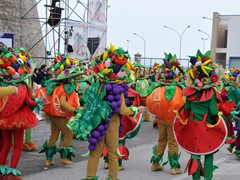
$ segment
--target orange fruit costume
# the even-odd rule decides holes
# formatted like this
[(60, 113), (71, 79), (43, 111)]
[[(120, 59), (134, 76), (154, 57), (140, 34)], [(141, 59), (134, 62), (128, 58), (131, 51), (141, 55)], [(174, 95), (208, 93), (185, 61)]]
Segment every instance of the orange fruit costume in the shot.
[(178, 161), (180, 155), (178, 155), (178, 145), (175, 139), (173, 132), (173, 122), (175, 114), (173, 110), (177, 110), (184, 104), (184, 100), (181, 88), (184, 86), (184, 72), (177, 59), (176, 55), (169, 54), (165, 54), (164, 62), (160, 71), (156, 76), (156, 81), (151, 85), (149, 89), (150, 93), (147, 97), (146, 100), (148, 111), (155, 115), (156, 115), (158, 130), (159, 135), (158, 144), (153, 147), (153, 155), (151, 159), (152, 166), (151, 167), (152, 171), (163, 170), (165, 163), (162, 166), (160, 163), (163, 159), (164, 152), (167, 144), (168, 144), (168, 161), (171, 167), (171, 173), (172, 175), (181, 173), (180, 169), (180, 165)]
[[(24, 48), (20, 48), (13, 52), (9, 52), (8, 50), (4, 49), (0, 59), (0, 70), (1, 74), (0, 79), (1, 86), (9, 86), (4, 89), (0, 88), (3, 92), (2, 96), (9, 95), (0, 99), (0, 128), (2, 135), (2, 144), (0, 160), (0, 173), (1, 179), (21, 179), (21, 172), (16, 169), (21, 155), (22, 148), (24, 136), (24, 130), (33, 127), (37, 125), (39, 121), (36, 116), (29, 107), (35, 107), (38, 103), (31, 99), (31, 90), (29, 86), (23, 81), (31, 76), (36, 63), (34, 62), (29, 54), (25, 52)], [(12, 143), (12, 137), (14, 137), (14, 148), (12, 156), (11, 161), (10, 167), (6, 166), (6, 160), (10, 150)], [(15, 92), (11, 87), (12, 85), (16, 86)], [(6, 92), (7, 89), (10, 92)]]
[[(72, 130), (68, 128), (67, 123), (71, 116), (74, 116), (74, 112), (76, 112), (79, 106), (79, 101), (77, 93), (75, 91), (76, 87), (76, 83), (71, 80), (81, 74), (77, 61), (62, 54), (58, 54), (54, 61), (52, 65), (52, 70), (55, 78), (45, 81), (40, 89), (36, 92), (36, 97), (43, 98), (44, 106), (42, 111), (46, 113), (49, 117), (51, 124), (51, 135), (48, 142), (46, 141), (43, 145), (43, 149), (39, 152), (41, 153), (45, 152), (46, 158), (45, 165), (50, 166), (54, 164), (53, 158), (56, 153), (60, 153), (60, 162), (67, 165), (73, 165), (74, 163), (70, 158), (75, 157), (73, 148), (71, 143), (73, 136)], [(60, 144), (60, 148), (56, 147), (56, 143), (59, 137), (60, 131), (63, 136), (63, 138)]]

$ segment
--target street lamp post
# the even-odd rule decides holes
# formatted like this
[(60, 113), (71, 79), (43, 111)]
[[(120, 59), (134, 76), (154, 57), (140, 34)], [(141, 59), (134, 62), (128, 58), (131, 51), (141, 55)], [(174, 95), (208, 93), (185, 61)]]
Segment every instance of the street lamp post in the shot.
[(208, 17), (202, 16), (203, 19), (212, 20), (210, 21), (214, 20)]
[(127, 51), (129, 51), (129, 44), (130, 40), (129, 39), (125, 40), (127, 41)]
[(207, 33), (199, 29), (198, 28), (198, 32), (199, 32), (203, 33), (207, 35), (210, 41), (210, 48), (211, 50), (211, 45), (212, 41), (210, 35)]
[(141, 36), (135, 33), (133, 34), (141, 38), (144, 42), (144, 65), (145, 67), (145, 63), (146, 53), (146, 43), (145, 39)]
[(181, 34), (176, 30), (170, 27), (166, 26), (164, 26), (164, 27), (169, 29), (177, 33), (180, 39), (180, 48), (179, 55), (179, 59), (181, 59), (181, 51), (182, 41), (182, 37), (185, 31), (189, 28), (190, 28), (190, 25), (188, 25)]
[(203, 52), (204, 54), (205, 45), (205, 41), (208, 39), (206, 38), (201, 38), (202, 41), (203, 39)]

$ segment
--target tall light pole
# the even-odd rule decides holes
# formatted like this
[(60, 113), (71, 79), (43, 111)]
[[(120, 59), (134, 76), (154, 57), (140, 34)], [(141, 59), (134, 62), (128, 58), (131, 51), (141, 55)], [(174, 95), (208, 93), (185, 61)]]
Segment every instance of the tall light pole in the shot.
[(146, 53), (146, 43), (145, 39), (141, 36), (135, 33), (133, 34), (141, 38), (144, 42), (144, 65), (145, 67), (145, 63)]
[(207, 38), (201, 38), (202, 41), (203, 39), (203, 53), (204, 55), (205, 44), (205, 40), (206, 42)]
[(207, 35), (210, 41), (210, 48), (211, 50), (211, 45), (212, 41), (210, 35), (207, 33), (199, 29), (198, 28), (198, 32), (199, 32), (203, 33)]
[(210, 21), (214, 20), (208, 17), (202, 16), (203, 19), (212, 20)]
[(182, 41), (182, 37), (185, 31), (189, 28), (190, 28), (190, 25), (188, 25), (181, 34), (176, 30), (170, 27), (166, 26), (164, 26), (164, 27), (169, 29), (177, 33), (180, 39), (180, 48), (179, 55), (179, 59), (181, 59), (181, 51)]
[(125, 40), (127, 41), (127, 51), (129, 51), (129, 44), (130, 40), (129, 39)]

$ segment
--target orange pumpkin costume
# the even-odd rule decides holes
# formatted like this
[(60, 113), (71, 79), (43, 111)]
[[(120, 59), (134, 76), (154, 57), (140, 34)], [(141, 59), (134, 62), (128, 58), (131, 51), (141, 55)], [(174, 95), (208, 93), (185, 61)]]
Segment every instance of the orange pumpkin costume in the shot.
[(154, 146), (153, 151), (153, 155), (151, 159), (152, 166), (151, 167), (152, 171), (164, 170), (164, 166), (160, 165), (161, 160), (162, 161), (166, 146), (168, 143), (168, 158), (171, 168), (171, 174), (173, 175), (181, 173), (180, 169), (180, 165), (178, 161), (180, 155), (178, 155), (178, 145), (175, 139), (173, 131), (173, 122), (175, 114), (173, 110), (178, 110), (184, 104), (184, 100), (181, 88), (178, 86), (179, 82), (179, 76), (183, 76), (183, 71), (178, 62), (176, 58), (176, 55), (172, 56), (171, 54), (165, 54), (164, 64), (161, 73), (158, 78), (157, 83), (153, 83), (150, 88), (154, 90), (147, 96), (146, 101), (147, 107), (149, 111), (156, 116), (157, 123), (159, 136), (158, 140), (158, 144)]

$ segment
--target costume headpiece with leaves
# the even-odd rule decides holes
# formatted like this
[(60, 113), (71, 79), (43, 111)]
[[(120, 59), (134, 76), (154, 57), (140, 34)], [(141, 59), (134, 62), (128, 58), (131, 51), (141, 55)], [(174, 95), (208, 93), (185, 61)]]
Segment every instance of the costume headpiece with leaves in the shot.
[(56, 81), (60, 81), (65, 79), (72, 78), (79, 76), (82, 74), (83, 74), (80, 69), (79, 64), (75, 58), (71, 58), (66, 55), (59, 53), (58, 53), (56, 57), (52, 63), (52, 72), (55, 78), (51, 80)]
[(212, 60), (211, 55), (211, 51), (208, 51), (204, 54), (202, 54), (200, 50), (198, 50), (196, 56), (189, 56), (190, 58), (191, 67), (189, 68), (188, 73), (188, 78), (189, 84), (197, 89), (207, 89), (211, 87), (214, 87), (218, 85), (219, 77), (217, 74), (217, 67), (213, 61)]
[(22, 82), (29, 77), (31, 77), (33, 73), (33, 69), (36, 67), (36, 63), (31, 57), (31, 55), (26, 52), (24, 48), (21, 47), (13, 52), (8, 51), (6, 48), (2, 48), (2, 53), (0, 56), (0, 77), (2, 80), (0, 85), (5, 86), (9, 84), (16, 85)]
[(230, 70), (225, 71), (225, 74), (222, 80), (224, 84), (224, 86), (235, 86), (235, 87), (239, 85), (240, 81), (240, 69), (237, 69), (233, 67), (233, 68), (228, 69)]
[(115, 45), (110, 44), (110, 48), (106, 48), (104, 53), (98, 56), (97, 57), (96, 59), (92, 61), (93, 72), (97, 77), (100, 80), (104, 82), (111, 82), (116, 83), (129, 82), (134, 80), (133, 70), (134, 68), (131, 62), (127, 61), (130, 57), (130, 56), (127, 51), (126, 52), (123, 48), (114, 46)]
[(184, 82), (184, 75), (185, 73), (183, 67), (179, 64), (181, 63), (177, 60), (177, 56), (174, 54), (173, 56), (170, 52), (169, 54), (165, 53), (164, 52), (165, 57), (163, 60), (164, 62), (161, 67), (160, 73), (156, 75), (156, 82), (160, 83), (161, 84), (176, 84), (174, 85), (180, 84)]

